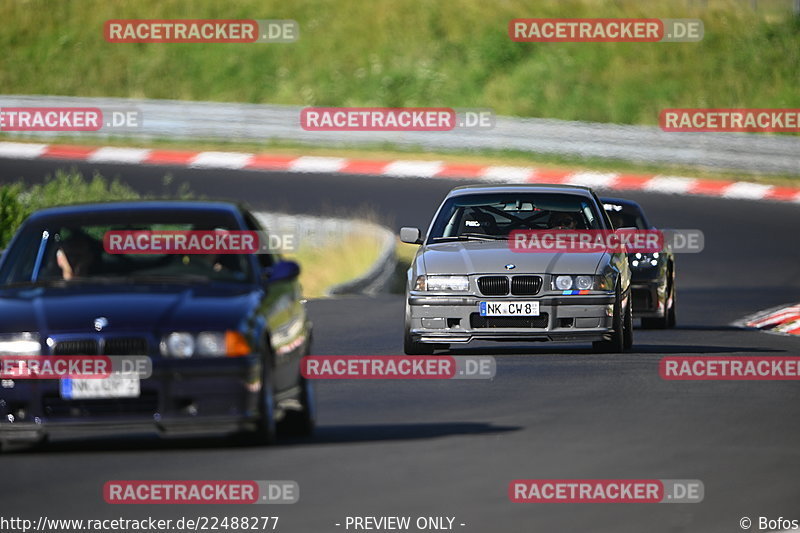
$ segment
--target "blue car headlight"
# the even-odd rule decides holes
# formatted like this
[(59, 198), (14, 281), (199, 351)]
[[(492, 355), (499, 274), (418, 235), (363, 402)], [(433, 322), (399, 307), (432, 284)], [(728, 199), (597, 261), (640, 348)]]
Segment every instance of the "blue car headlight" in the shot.
[(20, 332), (22, 333), (0, 334), (0, 355), (28, 355), (32, 356), (41, 355), (41, 345), (38, 334), (29, 332)]
[(244, 336), (237, 331), (228, 330), (226, 331), (205, 331), (196, 333), (184, 332), (172, 332), (162, 338), (160, 345), (160, 350), (163, 356), (184, 359), (196, 356), (201, 357), (240, 357), (253, 353), (250, 344)]

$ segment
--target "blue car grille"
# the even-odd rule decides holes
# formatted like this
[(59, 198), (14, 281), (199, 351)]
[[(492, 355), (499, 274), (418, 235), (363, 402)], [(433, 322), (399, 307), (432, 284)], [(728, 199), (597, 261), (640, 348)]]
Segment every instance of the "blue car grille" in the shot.
[(96, 338), (61, 340), (56, 341), (53, 347), (53, 355), (106, 355), (113, 356), (136, 355), (147, 355), (149, 352), (147, 339), (142, 337), (112, 337), (110, 338)]

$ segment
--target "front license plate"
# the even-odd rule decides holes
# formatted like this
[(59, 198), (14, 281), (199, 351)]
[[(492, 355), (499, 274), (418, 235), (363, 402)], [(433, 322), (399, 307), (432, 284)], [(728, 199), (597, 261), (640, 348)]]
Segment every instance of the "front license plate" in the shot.
[(539, 301), (533, 301), (496, 302), (488, 302), (484, 301), (480, 303), (480, 316), (539, 316)]
[(90, 399), (113, 398), (134, 398), (140, 396), (140, 380), (138, 374), (113, 374), (107, 378), (89, 379), (65, 378), (61, 379), (60, 388), (61, 397), (65, 399)]

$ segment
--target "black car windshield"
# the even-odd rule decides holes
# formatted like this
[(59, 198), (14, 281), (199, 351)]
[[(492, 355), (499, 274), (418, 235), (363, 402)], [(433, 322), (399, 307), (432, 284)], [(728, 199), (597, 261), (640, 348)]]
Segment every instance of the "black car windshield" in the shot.
[(615, 229), (626, 227), (626, 228), (649, 229), (649, 225), (639, 210), (632, 207), (628, 207), (617, 204), (604, 203), (604, 207)]
[(472, 194), (452, 197), (445, 202), (434, 223), (427, 242), (440, 242), (450, 240), (483, 240), (508, 239), (511, 232), (517, 230), (570, 229), (604, 229), (601, 215), (597, 213), (594, 202), (584, 196), (555, 193), (502, 193), (498, 194)]
[(114, 215), (104, 214), (49, 220), (40, 225), (27, 226), (6, 252), (6, 260), (0, 272), (0, 285), (24, 283), (119, 282), (131, 283), (144, 282), (208, 282), (212, 281), (245, 282), (250, 280), (252, 269), (248, 256), (241, 254), (201, 254), (167, 253), (148, 254), (110, 253), (104, 249), (103, 238), (107, 231), (227, 231), (240, 229), (229, 216), (220, 215), (212, 216), (183, 213), (159, 213), (148, 216), (127, 212)]

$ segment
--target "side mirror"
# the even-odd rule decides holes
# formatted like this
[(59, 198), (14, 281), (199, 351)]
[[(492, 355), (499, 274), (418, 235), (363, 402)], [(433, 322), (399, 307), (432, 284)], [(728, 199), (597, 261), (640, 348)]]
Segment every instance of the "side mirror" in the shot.
[(284, 281), (289, 281), (297, 278), (300, 273), (300, 268), (299, 264), (293, 261), (283, 260), (270, 267), (263, 269), (263, 276), (264, 280), (269, 282)]
[(415, 227), (402, 227), (400, 231), (400, 240), (405, 243), (412, 244), (422, 244), (421, 235), (420, 229)]

